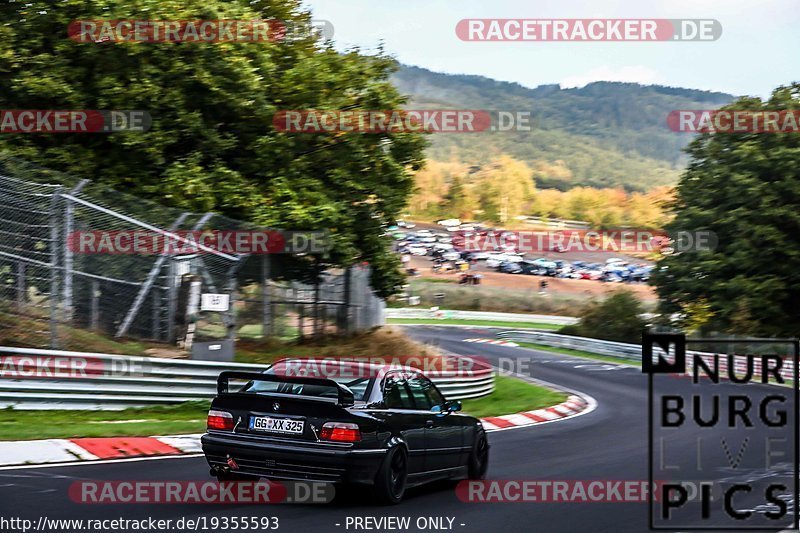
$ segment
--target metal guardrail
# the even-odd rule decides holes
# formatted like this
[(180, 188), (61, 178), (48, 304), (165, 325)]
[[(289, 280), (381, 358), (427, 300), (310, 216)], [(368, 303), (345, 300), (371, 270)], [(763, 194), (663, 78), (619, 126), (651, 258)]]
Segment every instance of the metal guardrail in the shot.
[[(0, 347), (0, 407), (12, 406), (16, 409), (76, 409), (109, 410), (157, 404), (171, 404), (196, 400), (208, 400), (216, 394), (216, 378), (222, 370), (263, 371), (267, 365), (180, 360), (106, 354), (4, 347)], [(468, 376), (455, 372), (443, 372), (430, 377), (448, 399), (462, 399), (482, 397), (494, 391), (494, 371), (490, 368), (473, 370)]]
[[(519, 342), (526, 342), (561, 348), (573, 349), (595, 354), (640, 362), (642, 358), (642, 349), (641, 345), (617, 342), (597, 339), (531, 331), (515, 330), (499, 332), (496, 336), (502, 339)], [(745, 372), (748, 363), (746, 355), (735, 355), (732, 360), (736, 372)], [(715, 354), (707, 352), (687, 351), (687, 355), (701, 357), (710, 367), (714, 365)], [(793, 379), (793, 369), (789, 366), (784, 366), (781, 374), (787, 379)], [(725, 372), (729, 363), (727, 358), (720, 358), (719, 363), (720, 370)], [(752, 364), (756, 372), (760, 372), (761, 362), (757, 357)], [(690, 357), (688, 361), (688, 368), (692, 367), (694, 358)]]
[(590, 338), (580, 337), (551, 333), (515, 330), (499, 332), (497, 336), (505, 340), (535, 343), (555, 347), (579, 350), (595, 354), (631, 360), (641, 360), (641, 346), (637, 345)]
[(578, 320), (577, 318), (560, 316), (531, 314), (452, 310), (431, 311), (430, 309), (416, 308), (387, 308), (385, 312), (386, 318), (405, 319), (428, 319), (443, 318), (467, 320), (486, 320), (506, 322), (525, 322), (560, 325), (566, 325), (575, 324)]

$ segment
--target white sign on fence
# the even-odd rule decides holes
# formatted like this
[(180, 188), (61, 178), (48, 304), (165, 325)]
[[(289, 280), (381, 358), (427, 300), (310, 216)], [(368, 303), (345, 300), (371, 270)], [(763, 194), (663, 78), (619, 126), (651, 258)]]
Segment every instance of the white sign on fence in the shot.
[(201, 299), (201, 311), (225, 312), (229, 310), (230, 298), (228, 294), (202, 294)]

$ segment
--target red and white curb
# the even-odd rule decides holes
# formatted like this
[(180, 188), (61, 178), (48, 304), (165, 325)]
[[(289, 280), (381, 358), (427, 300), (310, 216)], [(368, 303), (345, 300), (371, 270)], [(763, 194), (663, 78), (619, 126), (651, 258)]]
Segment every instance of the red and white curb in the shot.
[(494, 417), (489, 417), (481, 419), (484, 428), (488, 431), (495, 431), (505, 429), (528, 426), (550, 422), (567, 418), (581, 414), (592, 405), (582, 396), (572, 395), (564, 402), (550, 407), (529, 411)]
[[(186, 435), (142, 437), (119, 437), (56, 439), (0, 442), (0, 466), (25, 465), (36, 465), (85, 461), (98, 461), (131, 458), (181, 455), (201, 453), (200, 434)], [(484, 428), (490, 432), (551, 422), (575, 416), (585, 411), (592, 405), (580, 396), (572, 395), (564, 402), (555, 406), (519, 413), (481, 419)]]
[(0, 466), (14, 465), (60, 463), (83, 461), (91, 461), (137, 457), (178, 455), (201, 452), (200, 434), (192, 435), (141, 437), (117, 437), (95, 438), (57, 439), (0, 442)]
[(466, 342), (488, 344), (504, 346), (515, 347), (519, 347), (519, 344), (513, 342), (501, 340), (485, 338), (469, 338), (462, 341)]

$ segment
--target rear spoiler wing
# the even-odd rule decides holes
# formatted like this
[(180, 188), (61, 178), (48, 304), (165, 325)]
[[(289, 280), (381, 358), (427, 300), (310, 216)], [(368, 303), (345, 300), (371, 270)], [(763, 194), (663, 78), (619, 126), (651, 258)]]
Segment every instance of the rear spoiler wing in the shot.
[[(344, 407), (354, 405), (354, 393), (347, 387), (340, 384), (333, 380), (324, 378), (293, 376), (279, 376), (257, 372), (237, 371), (222, 371), (217, 380), (217, 390), (218, 394), (224, 394), (229, 393), (228, 389), (229, 381), (233, 379), (252, 381), (259, 381), (283, 383), (292, 383), (314, 385), (324, 385), (329, 386), (337, 390), (338, 394), (338, 404)], [(307, 399), (314, 399), (312, 396)]]

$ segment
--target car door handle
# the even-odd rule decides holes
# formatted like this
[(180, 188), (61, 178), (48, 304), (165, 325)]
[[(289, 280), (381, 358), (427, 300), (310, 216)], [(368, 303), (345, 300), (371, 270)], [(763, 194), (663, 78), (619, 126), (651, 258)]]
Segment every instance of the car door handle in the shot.
[(427, 420), (426, 422), (426, 426), (427, 428), (431, 428), (434, 427), (434, 423), (433, 420)]

